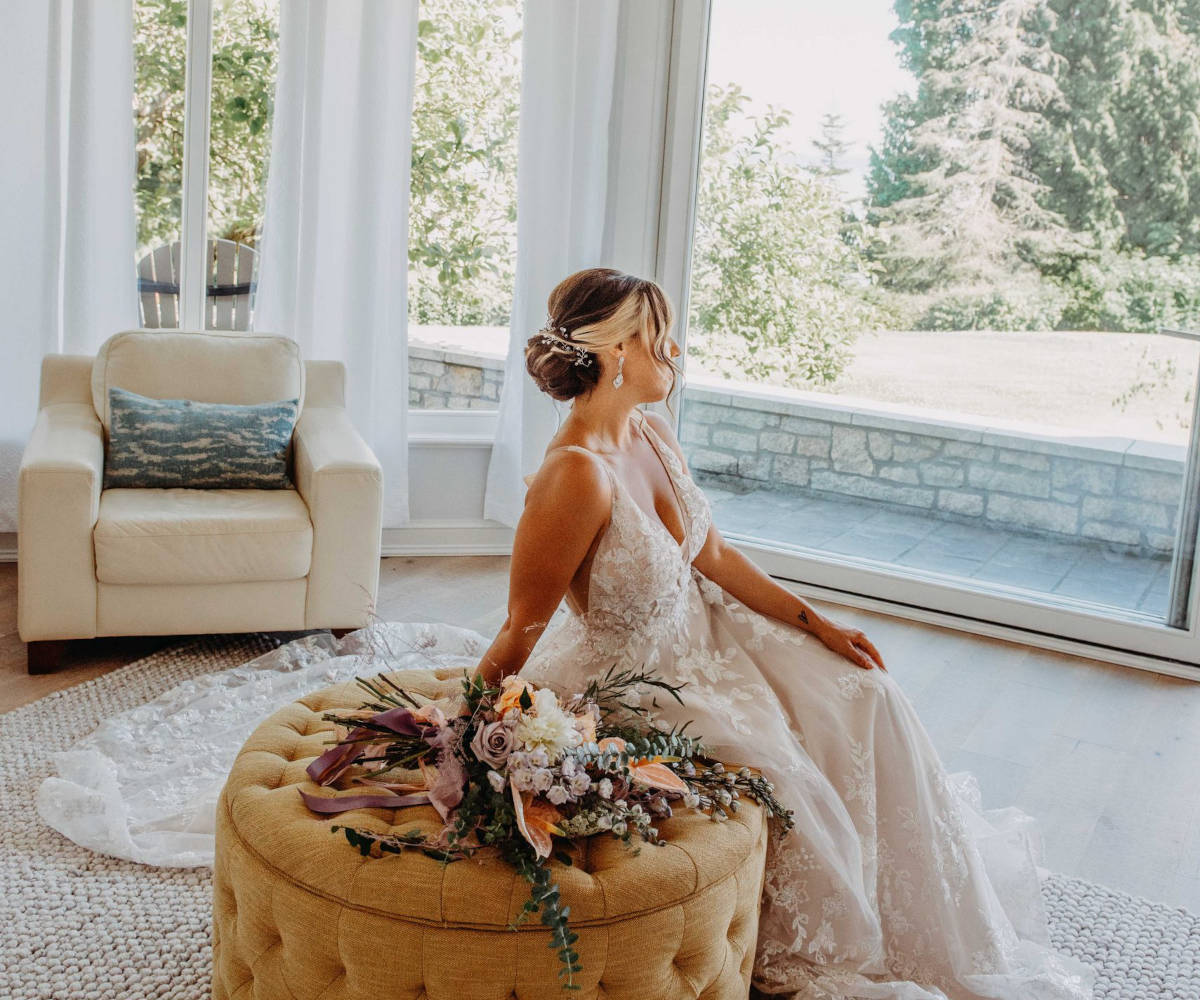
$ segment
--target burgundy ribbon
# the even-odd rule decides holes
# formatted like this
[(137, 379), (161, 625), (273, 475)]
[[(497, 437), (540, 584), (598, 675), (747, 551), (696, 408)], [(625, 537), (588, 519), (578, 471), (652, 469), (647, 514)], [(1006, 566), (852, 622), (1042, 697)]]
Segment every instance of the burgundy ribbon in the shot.
[[(337, 796), (319, 796), (297, 789), (307, 807), (316, 813), (329, 814), (360, 808), (397, 808), (431, 803), (429, 791), (400, 794), (384, 792)], [(305, 771), (316, 784), (323, 786), (331, 784), (369, 749), (371, 744), (357, 741), (377, 733), (379, 729), (360, 726), (352, 730), (346, 740), (331, 747), (308, 765)], [(423, 736), (426, 730), (408, 708), (400, 706), (378, 713), (365, 720), (400, 735)]]
[[(368, 749), (369, 744), (361, 742), (344, 742), (331, 747), (308, 765), (306, 772), (317, 785), (328, 785), (334, 781)], [(401, 735), (420, 736), (424, 731), (409, 709), (401, 706), (378, 713), (367, 720)], [(378, 731), (361, 725), (353, 729), (346, 739), (350, 741), (360, 740)]]

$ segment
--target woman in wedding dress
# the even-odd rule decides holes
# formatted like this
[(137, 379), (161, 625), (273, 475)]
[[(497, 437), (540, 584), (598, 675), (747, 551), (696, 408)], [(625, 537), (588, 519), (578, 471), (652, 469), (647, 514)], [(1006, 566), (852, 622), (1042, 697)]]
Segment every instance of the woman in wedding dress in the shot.
[[(548, 325), (530, 340), (526, 368), (539, 387), (557, 399), (575, 400), (530, 485), (514, 545), (507, 620), (478, 668), (489, 682), (511, 672), (569, 695), (609, 668), (649, 668), (671, 683), (683, 683), (683, 707), (660, 698), (658, 717), (676, 724), (689, 720), (718, 758), (760, 767), (794, 815), (795, 828), (782, 838), (772, 823), (753, 983), (763, 993), (890, 1000), (1042, 1000), (1092, 997), (1093, 968), (1050, 949), (1033, 846), (1014, 828), (1001, 832), (982, 813), (977, 785), (965, 771), (952, 783), (909, 700), (862, 631), (836, 623), (778, 584), (722, 538), (668, 423), (637, 405), (670, 397), (677, 373), (672, 304), (656, 283), (598, 267), (571, 275), (551, 292)], [(564, 624), (538, 639), (564, 594), (573, 613)]]
[[(796, 823), (785, 836), (772, 821), (753, 980), (760, 993), (800, 997), (898, 1000), (1092, 1000), (1095, 969), (1051, 948), (1039, 881), (1040, 843), (1035, 819), (1014, 808), (984, 810), (971, 773), (947, 774), (911, 703), (865, 634), (828, 618), (771, 579), (721, 537), (668, 423), (638, 405), (668, 398), (678, 375), (671, 303), (657, 284), (610, 269), (592, 268), (572, 275), (553, 289), (548, 326), (531, 337), (526, 352), (527, 371), (541, 389), (572, 405), (530, 486), (514, 542), (507, 619), (494, 640), (449, 624), (381, 622), (337, 640), (323, 632), (295, 640), (236, 668), (189, 681), (148, 704), (108, 720), (76, 746), (53, 757), (60, 775), (44, 780), (37, 801), (44, 821), (85, 846), (152, 865), (211, 865), (214, 805), (234, 756), (255, 725), (278, 706), (326, 684), (404, 666), (439, 665), (447, 678), (473, 668), (492, 682), (511, 672), (569, 695), (612, 666), (646, 668), (682, 688), (683, 707), (659, 702), (659, 718), (691, 725), (719, 758), (762, 768)], [(373, 660), (381, 644), (392, 652), (385, 665)], [(564, 597), (570, 614), (550, 628)]]

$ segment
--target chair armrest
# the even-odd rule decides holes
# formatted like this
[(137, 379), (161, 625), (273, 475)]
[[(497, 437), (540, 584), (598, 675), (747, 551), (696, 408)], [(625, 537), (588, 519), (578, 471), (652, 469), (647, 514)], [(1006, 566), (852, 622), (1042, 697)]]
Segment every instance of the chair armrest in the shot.
[(94, 481), (97, 503), (103, 476), (104, 452), (103, 428), (90, 401), (53, 403), (40, 409), (35, 424), (23, 453), (19, 471), (21, 477), (47, 472), (60, 472), (81, 474)]
[(319, 489), (318, 477), (346, 473), (374, 476), (382, 488), (382, 468), (375, 455), (354, 426), (345, 408), (333, 406), (306, 406), (298, 419), (294, 434), (294, 469), (297, 488), (308, 502), (310, 490)]
[(296, 487), (308, 507), (313, 526), (313, 550), (306, 603), (306, 628), (359, 627), (368, 624), (375, 609), (380, 566), (383, 490), (382, 466), (352, 423), (345, 408), (334, 406), (305, 406), (293, 435), (293, 470)]
[(96, 586), (93, 538), (103, 479), (104, 447), (103, 428), (90, 402), (66, 402), (47, 405), (40, 410), (20, 463), (18, 478), (18, 630), (23, 641), (93, 637), (96, 632)]

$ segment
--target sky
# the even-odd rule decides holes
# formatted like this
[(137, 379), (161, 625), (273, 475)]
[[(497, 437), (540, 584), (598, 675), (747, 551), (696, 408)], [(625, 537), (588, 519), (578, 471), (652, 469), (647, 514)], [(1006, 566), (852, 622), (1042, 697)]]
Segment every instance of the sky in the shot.
[(865, 196), (864, 178), (868, 167), (868, 143), (880, 145), (882, 133), (881, 103), (901, 91), (914, 92), (915, 79), (898, 65), (896, 45), (887, 38), (897, 23), (890, 0), (713, 0), (707, 74), (708, 83), (738, 83), (751, 100), (751, 113), (765, 111), (767, 104), (792, 111), (789, 142), (807, 164), (820, 156), (809, 140), (820, 135), (819, 122), (825, 112), (840, 112), (847, 123), (843, 138), (852, 145), (840, 164), (853, 172), (838, 180), (850, 198)]

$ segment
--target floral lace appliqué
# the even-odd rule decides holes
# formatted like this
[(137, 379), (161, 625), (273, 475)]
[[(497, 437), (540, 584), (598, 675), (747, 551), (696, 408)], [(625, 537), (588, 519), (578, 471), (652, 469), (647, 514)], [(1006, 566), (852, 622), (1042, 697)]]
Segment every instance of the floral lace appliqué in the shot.
[(771, 821), (752, 981), (763, 991), (830, 1000), (882, 993), (865, 985), (897, 981), (896, 995), (919, 996), (915, 983), (951, 996), (970, 992), (957, 978), (971, 972), (1012, 975), (1014, 996), (1027, 981), (1039, 982), (1039, 1000), (1093, 1000), (1079, 965), (1047, 948), (1022, 952), (1038, 964), (1034, 969), (1016, 967), (1019, 941), (984, 880), (992, 876), (1013, 907), (1012, 915), (1039, 931), (1038, 891), (1033, 867), (1008, 859), (1000, 871), (988, 871), (969, 834), (959, 790), (953, 787), (903, 691), (889, 675), (864, 670), (810, 638), (811, 632), (754, 611), (692, 565), (711, 523), (711, 508), (669, 447), (659, 448), (680, 499), (688, 528), (688, 551), (636, 504), (613, 474), (613, 513), (592, 562), (588, 610), (545, 634), (521, 674), (565, 691), (580, 690), (611, 667), (648, 669), (681, 686), (682, 709), (648, 688), (671, 725), (694, 720), (693, 729), (729, 759), (756, 764), (795, 810), (796, 827), (784, 836)]

